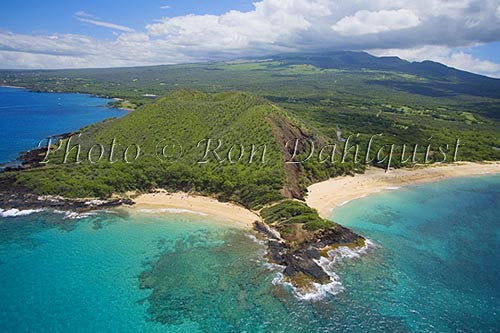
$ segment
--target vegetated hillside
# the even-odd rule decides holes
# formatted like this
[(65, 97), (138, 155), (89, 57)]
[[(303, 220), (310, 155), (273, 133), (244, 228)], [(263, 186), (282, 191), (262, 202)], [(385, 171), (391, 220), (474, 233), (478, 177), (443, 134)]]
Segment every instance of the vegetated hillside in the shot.
[(137, 105), (149, 103), (153, 98), (182, 88), (196, 89), (205, 92), (247, 91), (262, 97), (287, 110), (302, 122), (331, 138), (335, 138), (339, 128), (344, 138), (359, 133), (358, 141), (365, 144), (371, 135), (383, 133), (383, 137), (377, 138), (379, 143), (412, 144), (427, 145), (431, 137), (434, 144), (451, 144), (459, 137), (462, 143), (459, 160), (500, 160), (500, 136), (498, 130), (500, 118), (500, 80), (461, 71), (433, 62), (409, 62), (393, 57), (376, 57), (360, 52), (326, 52), (328, 53), (279, 55), (262, 59), (247, 59), (224, 62), (128, 68), (34, 71), (0, 70), (0, 83), (27, 87), (36, 90), (51, 91), (82, 92), (124, 98)]
[(410, 74), (436, 80), (436, 81), (462, 83), (464, 86), (455, 86), (457, 93), (461, 92), (483, 96), (487, 96), (496, 98), (500, 98), (500, 80), (479, 75), (456, 69), (433, 61), (411, 62), (395, 57), (377, 57), (364, 52), (358, 52), (342, 51), (322, 54), (314, 53), (285, 54), (273, 56), (267, 59), (278, 61), (284, 65), (310, 65), (324, 69), (333, 69), (357, 71), (362, 70), (384, 71)]
[[(285, 197), (301, 199), (307, 185), (313, 181), (355, 170), (353, 164), (321, 164), (313, 158), (306, 168), (284, 162), (291, 158), (295, 139), (306, 139), (325, 144), (329, 139), (306, 128), (278, 107), (252, 94), (238, 92), (207, 94), (191, 90), (181, 90), (159, 99), (122, 118), (90, 126), (84, 129), (79, 137), (74, 136), (69, 143), (67, 138), (59, 150), (50, 156), (46, 166), (16, 174), (19, 183), (40, 194), (49, 194), (73, 197), (105, 197), (130, 190), (147, 190), (157, 187), (216, 195), (219, 199), (235, 201), (253, 209)], [(80, 163), (76, 163), (77, 144), (80, 144)], [(307, 147), (300, 145), (298, 153), (306, 154)], [(210, 154), (204, 156), (210, 139)], [(137, 146), (141, 147), (140, 154), (136, 160)], [(113, 155), (110, 162), (111, 147), (114, 141)], [(221, 148), (216, 150), (220, 138)], [(292, 140), (286, 150), (285, 143)], [(70, 153), (66, 155), (66, 145)], [(255, 151), (251, 159), (252, 147)]]
[[(307, 145), (299, 145), (295, 154), (295, 139), (302, 139), (319, 145), (335, 142), (309, 128), (277, 106), (253, 94), (237, 92), (208, 94), (192, 90), (180, 90), (158, 99), (119, 119), (108, 120), (82, 129), (79, 135), (63, 139), (51, 147), (54, 153), (49, 152), (47, 164), (20, 171), (11, 171), (0, 174), (0, 184), (8, 184), (0, 189), (0, 194), (5, 194), (6, 202), (27, 188), (36, 194), (45, 194), (81, 198), (96, 197), (105, 198), (131, 190), (146, 191), (159, 187), (171, 190), (191, 191), (214, 196), (221, 200), (230, 200), (256, 210), (260, 209), (265, 223), (256, 220), (255, 228), (267, 236), (271, 260), (286, 267), (283, 272), (285, 280), (306, 291), (315, 287), (317, 283), (330, 283), (330, 276), (315, 262), (336, 246), (361, 247), (365, 245), (364, 238), (337, 224), (319, 217), (317, 211), (306, 206), (304, 202), (283, 199), (301, 199), (309, 183), (336, 175), (364, 171), (364, 164), (320, 162), (315, 157), (303, 164), (290, 164), (294, 155), (297, 162), (309, 154)], [(35, 198), (43, 204), (56, 198)], [(212, 145), (205, 155), (209, 138)], [(16, 192), (8, 191), (7, 187), (16, 187)]]
[[(190, 64), (94, 69), (43, 70), (0, 70), (0, 83), (26, 86), (35, 90), (73, 91), (94, 93), (102, 95), (132, 97), (139, 99), (144, 94), (155, 94), (162, 95), (166, 91), (171, 91), (180, 88), (194, 88), (206, 91), (234, 89), (257, 93), (265, 91), (271, 95), (281, 90), (284, 86), (298, 94), (308, 94), (321, 91), (330, 85), (317, 76), (314, 86), (309, 80), (305, 80), (297, 92), (297, 82), (286, 82), (283, 77), (296, 77), (332, 73), (338, 78), (345, 79), (349, 76), (357, 78), (348, 83), (362, 87), (363, 93), (367, 90), (375, 93), (384, 86), (397, 92), (425, 97), (443, 98), (442, 102), (446, 102), (446, 98), (465, 96), (500, 99), (500, 80), (456, 69), (433, 61), (411, 62), (395, 57), (377, 57), (364, 52), (338, 51), (319, 53), (297, 53), (283, 54), (261, 58), (238, 59), (233, 61)], [(361, 91), (350, 91), (353, 96), (360, 95)], [(254, 80), (263, 80), (263, 86)], [(274, 83), (274, 89), (267, 84)], [(241, 75), (229, 75), (237, 72)]]

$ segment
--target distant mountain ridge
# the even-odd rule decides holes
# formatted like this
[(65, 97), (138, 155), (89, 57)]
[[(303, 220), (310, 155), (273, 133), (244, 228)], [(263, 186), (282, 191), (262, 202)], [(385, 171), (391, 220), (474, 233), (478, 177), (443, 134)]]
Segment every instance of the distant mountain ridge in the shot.
[(453, 76), (462, 79), (484, 79), (500, 83), (500, 79), (492, 78), (447, 66), (441, 63), (428, 60), (420, 62), (411, 62), (395, 56), (385, 56), (377, 57), (366, 52), (350, 51), (336, 51), (318, 54), (319, 53), (296, 53), (280, 54), (273, 56), (259, 58), (262, 59), (271, 59), (276, 61), (280, 61), (289, 65), (294, 64), (308, 64), (325, 69), (335, 69), (354, 70), (365, 69), (374, 70), (395, 71), (422, 76), (427, 76), (437, 78), (443, 78)]
[[(123, 118), (110, 120), (81, 129), (82, 136), (71, 144), (81, 143), (86, 161), (76, 164), (75, 157), (79, 149), (73, 149), (69, 164), (60, 161), (65, 149), (52, 156), (54, 162), (39, 168), (0, 173), (0, 183), (32, 190), (37, 195), (55, 194), (75, 198), (108, 198), (114, 194), (127, 196), (130, 191), (146, 192), (156, 188), (210, 195), (224, 201), (233, 201), (260, 212), (264, 222), (278, 230), (283, 238), (268, 240), (273, 260), (287, 267), (283, 273), (297, 286), (309, 286), (309, 282), (328, 283), (330, 278), (316, 263), (324, 249), (336, 243), (358, 248), (365, 245), (363, 237), (322, 218), (302, 202), (309, 184), (335, 176), (363, 172), (367, 163), (382, 166), (375, 156), (375, 150), (394, 145), (396, 153), (418, 145), (420, 162), (424, 164), (426, 147), (432, 146), (430, 161), (443, 161), (436, 150), (461, 139), (460, 160), (500, 160), (498, 121), (500, 117), (500, 81), (456, 70), (433, 62), (412, 63), (396, 58), (378, 58), (364, 53), (339, 52), (329, 54), (277, 56), (272, 59), (129, 68), (37, 71), (0, 71), (0, 82), (43, 91), (84, 92), (126, 99), (139, 107)], [(317, 147), (328, 146), (326, 160), (316, 153), (307, 163), (288, 164), (291, 152), (285, 143), (295, 139), (305, 139), (317, 143)], [(232, 165), (229, 159), (232, 144), (255, 145), (267, 145), (268, 163), (249, 163), (248, 157)], [(105, 156), (103, 161), (92, 163), (89, 156), (95, 144), (110, 145), (116, 137), (119, 146), (112, 164)], [(208, 139), (223, 141), (222, 163), (211, 153), (211, 163), (199, 163)], [(170, 144), (165, 157), (176, 157), (179, 142), (185, 149), (183, 158), (174, 161), (158, 159), (158, 143)], [(139, 160), (129, 163), (125, 158), (128, 147), (132, 147), (129, 157), (135, 156), (134, 144), (140, 145), (144, 153)], [(373, 135), (377, 136), (371, 154), (362, 152)], [(300, 148), (296, 161), (307, 157), (307, 149)], [(410, 165), (395, 156), (392, 166)], [(354, 144), (361, 147), (358, 163), (354, 162), (357, 150)], [(99, 158), (98, 145), (91, 157), (95, 160)], [(232, 156), (237, 159), (240, 149), (237, 145)], [(340, 155), (348, 156), (346, 163), (341, 162)], [(343, 148), (334, 146), (343, 138)], [(7, 193), (4, 197), (8, 199), (17, 194)], [(110, 155), (109, 147), (103, 154)]]
[(344, 138), (360, 132), (365, 141), (374, 133), (386, 132), (389, 136), (385, 142), (409, 143), (418, 142), (423, 145), (429, 137), (445, 142), (460, 137), (469, 143), (463, 146), (463, 157), (470, 160), (498, 159), (500, 143), (497, 124), (500, 119), (500, 80), (465, 72), (430, 61), (410, 62), (394, 57), (376, 57), (363, 52), (334, 52), (285, 54), (266, 57), (219, 62), (141, 67), (98, 69), (0, 71), (0, 84), (24, 87), (36, 91), (74, 92), (95, 94), (100, 96), (115, 97), (125, 100), (112, 102), (114, 106), (127, 108), (149, 104), (156, 98), (181, 89), (194, 89), (204, 93), (212, 93), (234, 91), (247, 92), (267, 100), (291, 113), (304, 123), (331, 138), (337, 137), (336, 128), (342, 128)]
[[(311, 65), (323, 69), (334, 69), (358, 71), (361, 70), (390, 71), (413, 75), (441, 82), (454, 84), (458, 93), (464, 93), (492, 98), (500, 98), (500, 79), (485, 76), (450, 67), (440, 63), (428, 60), (420, 62), (411, 62), (393, 56), (387, 57), (377, 57), (365, 52), (341, 51), (336, 51), (323, 54), (311, 53), (283, 54), (264, 58), (280, 62), (286, 65)], [(390, 85), (390, 81), (386, 84)]]
[[(121, 85), (120, 81), (131, 77), (137, 81), (133, 86), (145, 88), (144, 81), (148, 81), (151, 76), (156, 76), (162, 73), (172, 76), (171, 72), (185, 71), (184, 75), (197, 75), (190, 69), (197, 68), (202, 74), (199, 79), (210, 81), (219, 76), (216, 72), (225, 70), (220, 67), (239, 62), (259, 62), (264, 63), (279, 62), (283, 68), (296, 65), (310, 65), (322, 70), (339, 70), (356, 72), (357, 74), (375, 71), (413, 75), (430, 80), (419, 84), (404, 82), (402, 87), (399, 81), (389, 81), (370, 80), (365, 82), (372, 84), (377, 84), (396, 89), (402, 89), (414, 93), (435, 97), (452, 96), (462, 94), (491, 98), (500, 99), (500, 79), (492, 78), (453, 68), (434, 61), (411, 62), (395, 57), (377, 57), (365, 52), (351, 51), (335, 51), (318, 53), (290, 53), (259, 57), (251, 57), (225, 61), (187, 64), (147, 66), (114, 68), (65, 69), (59, 70), (0, 70), (0, 84), (26, 86), (35, 90), (50, 91), (88, 91), (88, 82), (83, 82), (89, 79), (92, 84), (103, 83), (114, 85)], [(76, 89), (68, 90), (68, 85), (76, 82), (60, 82), (57, 86), (52, 82), (55, 78), (67, 80), (78, 80)], [(239, 85), (235, 90), (255, 92), (247, 87)], [(184, 88), (193, 88), (203, 90), (200, 86), (183, 85)], [(162, 95), (162, 92), (147, 90)], [(431, 85), (422, 89), (421, 85)]]

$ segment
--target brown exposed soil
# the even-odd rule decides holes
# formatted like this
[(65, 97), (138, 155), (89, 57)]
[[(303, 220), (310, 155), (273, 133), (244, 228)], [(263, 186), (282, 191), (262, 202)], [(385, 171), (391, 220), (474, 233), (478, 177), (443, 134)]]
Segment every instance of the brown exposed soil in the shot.
[[(305, 143), (308, 140), (313, 140), (313, 137), (304, 132), (301, 128), (294, 124), (289, 120), (276, 114), (275, 114), (270, 118), (274, 136), (278, 141), (284, 157), (284, 161), (289, 161), (292, 157), (295, 140), (300, 140)], [(304, 196), (303, 190), (299, 187), (300, 172), (298, 164), (286, 163), (284, 165), (286, 177), (286, 181), (282, 193), (285, 197), (303, 200)], [(306, 147), (300, 144), (298, 153), (304, 153)]]

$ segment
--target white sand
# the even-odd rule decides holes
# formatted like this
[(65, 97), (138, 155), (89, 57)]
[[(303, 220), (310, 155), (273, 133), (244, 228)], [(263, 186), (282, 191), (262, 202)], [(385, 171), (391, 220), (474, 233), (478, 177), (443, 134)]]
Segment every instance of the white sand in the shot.
[(434, 165), (410, 169), (403, 169), (391, 170), (386, 173), (385, 170), (374, 168), (369, 168), (365, 174), (360, 174), (353, 177), (349, 176), (338, 177), (319, 183), (312, 185), (308, 188), (309, 192), (306, 202), (311, 207), (317, 209), (320, 215), (324, 218), (328, 218), (334, 208), (342, 205), (352, 200), (358, 199), (374, 193), (395, 188), (406, 185), (437, 181), (449, 178), (476, 175), (500, 173), (500, 162), (484, 163), (461, 162), (450, 165)]
[[(338, 177), (312, 185), (308, 189), (309, 193), (305, 201), (309, 206), (318, 210), (321, 217), (328, 218), (334, 208), (356, 199), (375, 193), (413, 184), (437, 181), (449, 178), (476, 175), (500, 173), (500, 162), (480, 163), (460, 162), (460, 163), (392, 170), (388, 172), (378, 168), (369, 168), (366, 173), (353, 176)], [(261, 217), (257, 213), (237, 204), (220, 202), (213, 198), (180, 192), (170, 194), (162, 189), (156, 192), (141, 195), (133, 199), (137, 203), (131, 208), (134, 213), (174, 213), (190, 215), (209, 216), (211, 221), (221, 222), (236, 227), (251, 229), (255, 221), (260, 221)]]
[(143, 194), (133, 199), (136, 203), (132, 209), (138, 213), (144, 212), (155, 213), (153, 212), (162, 213), (169, 212), (189, 215), (210, 216), (212, 220), (229, 224), (235, 227), (252, 228), (255, 221), (261, 221), (260, 217), (255, 213), (242, 206), (232, 203), (225, 203), (212, 198), (180, 192), (174, 193), (169, 193), (165, 191), (159, 191), (154, 193)]

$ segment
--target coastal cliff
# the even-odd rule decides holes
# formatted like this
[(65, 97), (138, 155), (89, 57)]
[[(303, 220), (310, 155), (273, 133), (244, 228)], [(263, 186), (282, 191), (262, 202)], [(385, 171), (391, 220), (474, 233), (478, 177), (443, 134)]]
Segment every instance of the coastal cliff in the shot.
[(359, 250), (365, 246), (365, 238), (338, 224), (319, 217), (316, 210), (309, 207), (304, 203), (296, 200), (286, 200), (275, 205), (262, 209), (261, 214), (264, 221), (255, 223), (254, 228), (265, 238), (268, 249), (268, 260), (272, 263), (283, 266), (284, 281), (289, 283), (302, 292), (306, 292), (312, 288), (314, 283), (323, 285), (331, 282), (331, 277), (328, 273), (319, 263), (320, 259), (329, 257), (329, 251), (343, 246)]
[[(255, 228), (266, 235), (270, 260), (284, 267), (283, 275), (295, 286), (303, 287), (315, 283), (328, 283), (330, 277), (318, 262), (337, 247), (362, 248), (367, 244), (363, 237), (333, 222), (324, 219), (325, 213), (312, 208), (302, 201), (306, 197), (308, 185), (336, 176), (365, 172), (365, 165), (352, 163), (347, 156), (347, 163), (321, 162), (315, 158), (307, 159), (310, 154), (307, 145), (294, 145), (297, 139), (319, 145), (337, 142), (300, 121), (283, 109), (262, 98), (248, 93), (236, 92), (208, 94), (192, 90), (180, 90), (156, 100), (119, 119), (109, 120), (83, 128), (75, 136), (70, 133), (61, 136), (59, 142), (50, 147), (50, 155), (44, 148), (23, 154), (22, 168), (8, 170), (0, 174), (0, 209), (22, 209), (43, 208), (88, 210), (134, 203), (127, 197), (126, 192), (147, 193), (161, 187), (171, 193), (178, 192), (194, 193), (224, 202), (231, 202), (259, 214), (263, 221), (258, 221)], [(292, 161), (301, 161), (306, 158), (308, 163), (286, 163)], [(48, 163), (40, 163), (48, 156)]]

